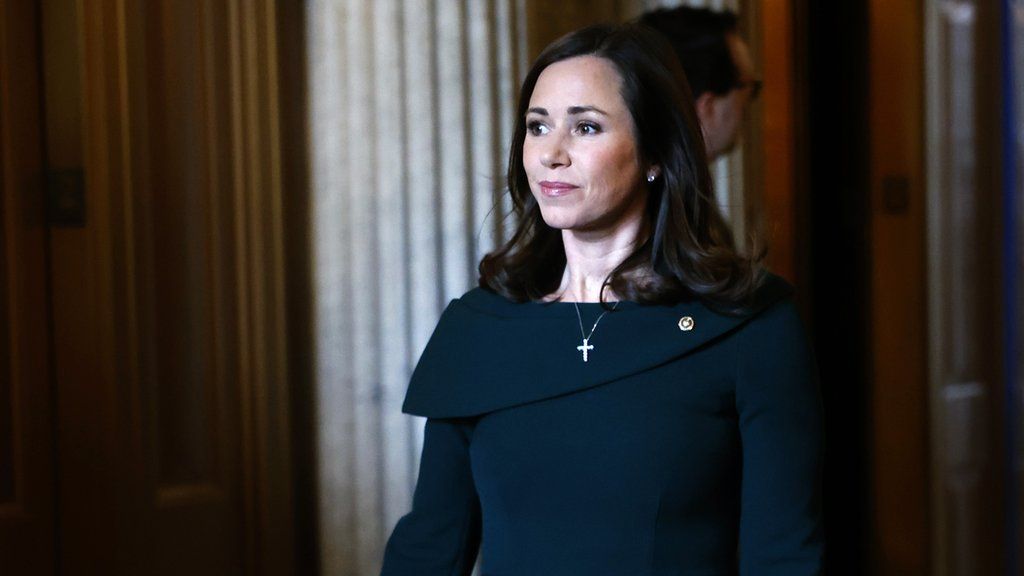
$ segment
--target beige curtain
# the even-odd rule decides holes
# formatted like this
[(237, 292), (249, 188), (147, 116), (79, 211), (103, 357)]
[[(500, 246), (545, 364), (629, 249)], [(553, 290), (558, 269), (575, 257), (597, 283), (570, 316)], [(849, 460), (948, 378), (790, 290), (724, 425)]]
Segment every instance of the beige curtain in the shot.
[(501, 176), (511, 125), (513, 95), (521, 69), (522, 4), (513, 0), (464, 1), (460, 0), (313, 0), (307, 4), (309, 96), (315, 316), (318, 491), (323, 574), (358, 576), (376, 574), (388, 532), (410, 505), (422, 437), (422, 420), (399, 412), (410, 373), (445, 304), (475, 284), (475, 262), (502, 238)]

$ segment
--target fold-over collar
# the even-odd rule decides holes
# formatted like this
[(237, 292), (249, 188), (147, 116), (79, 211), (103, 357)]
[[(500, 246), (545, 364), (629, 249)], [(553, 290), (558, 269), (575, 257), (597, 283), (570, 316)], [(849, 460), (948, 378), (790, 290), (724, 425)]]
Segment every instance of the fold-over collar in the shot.
[[(647, 305), (624, 301), (602, 319), (590, 342), (589, 362), (582, 362), (580, 325), (572, 302), (533, 302), (517, 303), (482, 288), (473, 289), (447, 306), (413, 373), (403, 407), (403, 412), (428, 417), (459, 417), (470, 416), (566, 394), (617, 380), (680, 358), (708, 342), (720, 338), (792, 292), (792, 287), (779, 277), (770, 274), (755, 298), (756, 304), (744, 315), (727, 315), (716, 312), (697, 299), (671, 306)], [(587, 332), (604, 309), (597, 303), (580, 303), (580, 312)]]

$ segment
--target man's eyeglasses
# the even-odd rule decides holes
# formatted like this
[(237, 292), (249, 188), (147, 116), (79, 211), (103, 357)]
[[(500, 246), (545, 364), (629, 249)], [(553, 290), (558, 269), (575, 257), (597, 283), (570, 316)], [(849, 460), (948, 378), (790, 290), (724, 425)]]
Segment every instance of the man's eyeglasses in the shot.
[(752, 101), (757, 99), (762, 89), (763, 81), (758, 79), (751, 80), (742, 80), (737, 82), (735, 86), (736, 89), (742, 89), (749, 86), (751, 90), (749, 98)]

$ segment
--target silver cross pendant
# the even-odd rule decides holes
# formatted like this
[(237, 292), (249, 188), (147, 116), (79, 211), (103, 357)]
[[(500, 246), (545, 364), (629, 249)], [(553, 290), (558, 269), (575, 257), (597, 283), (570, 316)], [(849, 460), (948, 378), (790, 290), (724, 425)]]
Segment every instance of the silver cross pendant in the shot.
[(588, 351), (594, 349), (594, 346), (588, 344), (588, 339), (584, 337), (582, 346), (577, 346), (578, 350), (582, 351), (583, 357), (583, 361), (588, 363)]

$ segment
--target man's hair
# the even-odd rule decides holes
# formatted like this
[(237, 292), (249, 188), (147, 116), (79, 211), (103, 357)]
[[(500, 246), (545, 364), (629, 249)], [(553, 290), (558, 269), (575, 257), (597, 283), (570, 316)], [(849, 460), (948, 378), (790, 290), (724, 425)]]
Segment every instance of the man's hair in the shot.
[(660, 9), (645, 13), (638, 19), (639, 23), (657, 31), (669, 41), (681, 63), (695, 98), (708, 91), (719, 95), (724, 94), (735, 88), (739, 80), (739, 74), (727, 41), (727, 34), (738, 32), (738, 18), (734, 12), (727, 10), (718, 12), (703, 8), (683, 7)]

